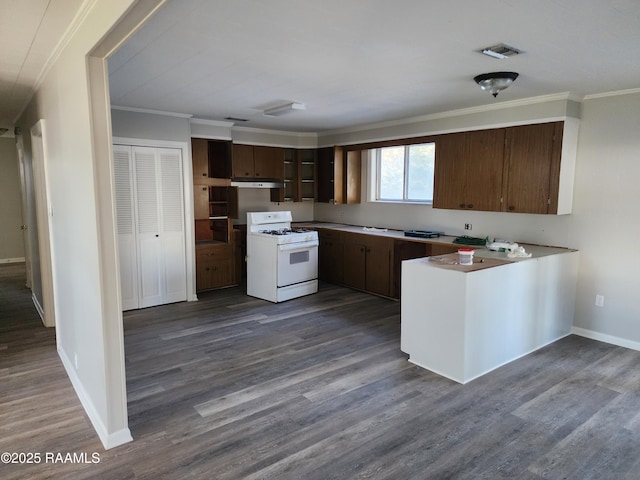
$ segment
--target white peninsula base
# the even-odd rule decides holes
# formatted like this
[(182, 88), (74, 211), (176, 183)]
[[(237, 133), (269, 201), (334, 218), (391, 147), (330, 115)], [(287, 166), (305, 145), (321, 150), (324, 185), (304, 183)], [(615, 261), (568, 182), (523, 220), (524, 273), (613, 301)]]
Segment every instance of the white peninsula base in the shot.
[[(460, 383), (466, 383), (490, 371), (570, 334), (574, 316), (578, 255), (577, 251), (566, 250), (565, 252), (514, 261), (494, 261), (488, 258), (481, 264), (476, 263), (470, 268), (422, 258), (404, 261), (402, 265), (401, 322), (401, 350), (408, 354), (412, 363)], [(455, 259), (457, 253), (440, 257)], [(476, 255), (475, 262), (482, 260)]]

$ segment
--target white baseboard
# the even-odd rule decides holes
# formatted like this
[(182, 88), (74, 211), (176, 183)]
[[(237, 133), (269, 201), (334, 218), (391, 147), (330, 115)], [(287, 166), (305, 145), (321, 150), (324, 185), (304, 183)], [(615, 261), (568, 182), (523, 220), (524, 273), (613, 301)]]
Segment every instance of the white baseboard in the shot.
[(24, 263), (25, 261), (25, 257), (19, 257), (15, 258), (6, 258), (0, 259), (0, 264), (11, 263)]
[(63, 350), (59, 348), (58, 353), (60, 357), (74, 389), (81, 403), (93, 426), (105, 449), (110, 449), (132, 441), (133, 440), (129, 428), (124, 428), (115, 432), (109, 433), (95, 407), (78, 376), (72, 363)]
[(32, 301), (37, 312), (43, 322), (43, 326), (44, 324), (44, 311), (37, 298), (35, 294), (33, 292), (32, 294)]
[(572, 329), (572, 333), (577, 335), (599, 341), (635, 350), (640, 351), (640, 342), (633, 341), (619, 337), (614, 336), (601, 333), (573, 326)]

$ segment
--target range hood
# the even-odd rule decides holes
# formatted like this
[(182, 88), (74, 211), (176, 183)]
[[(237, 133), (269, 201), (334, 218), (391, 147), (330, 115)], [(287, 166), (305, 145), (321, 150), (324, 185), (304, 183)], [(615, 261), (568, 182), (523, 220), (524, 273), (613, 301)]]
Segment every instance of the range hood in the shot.
[(242, 188), (266, 189), (275, 188), (283, 188), (284, 185), (283, 182), (271, 181), (259, 181), (253, 180), (239, 181), (235, 180), (231, 182), (231, 186)]

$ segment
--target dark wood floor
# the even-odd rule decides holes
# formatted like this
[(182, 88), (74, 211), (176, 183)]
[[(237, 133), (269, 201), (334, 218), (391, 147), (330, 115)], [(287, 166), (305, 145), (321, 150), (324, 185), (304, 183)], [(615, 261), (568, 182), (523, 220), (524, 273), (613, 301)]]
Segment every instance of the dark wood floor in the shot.
[(130, 427), (135, 441), (104, 452), (80, 406), (56, 353), (54, 332), (41, 326), (23, 282), (24, 272), (19, 265), (0, 266), (0, 450), (10, 452), (99, 453), (99, 464), (0, 465), (0, 479), (47, 478), (86, 479), (449, 479), (640, 479), (640, 352), (571, 336), (463, 386), (411, 365), (399, 348), (400, 304), (342, 288), (322, 284), (319, 294), (275, 305), (247, 297), (237, 288), (204, 294), (199, 302), (183, 303), (131, 312), (125, 315), (125, 339)]

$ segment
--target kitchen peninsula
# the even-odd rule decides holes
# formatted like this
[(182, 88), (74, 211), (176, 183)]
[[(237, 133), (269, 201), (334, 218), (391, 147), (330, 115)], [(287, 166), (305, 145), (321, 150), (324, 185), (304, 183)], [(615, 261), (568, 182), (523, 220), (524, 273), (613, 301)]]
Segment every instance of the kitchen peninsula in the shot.
[(401, 350), (408, 354), (412, 363), (463, 384), (509, 362), (534, 351), (571, 333), (574, 314), (578, 258), (576, 250), (526, 245), (526, 250), (532, 254), (531, 258), (508, 258), (506, 253), (492, 252), (483, 248), (476, 250), (473, 265), (465, 266), (456, 263), (458, 255), (454, 253), (440, 256), (402, 261), (401, 325)]

